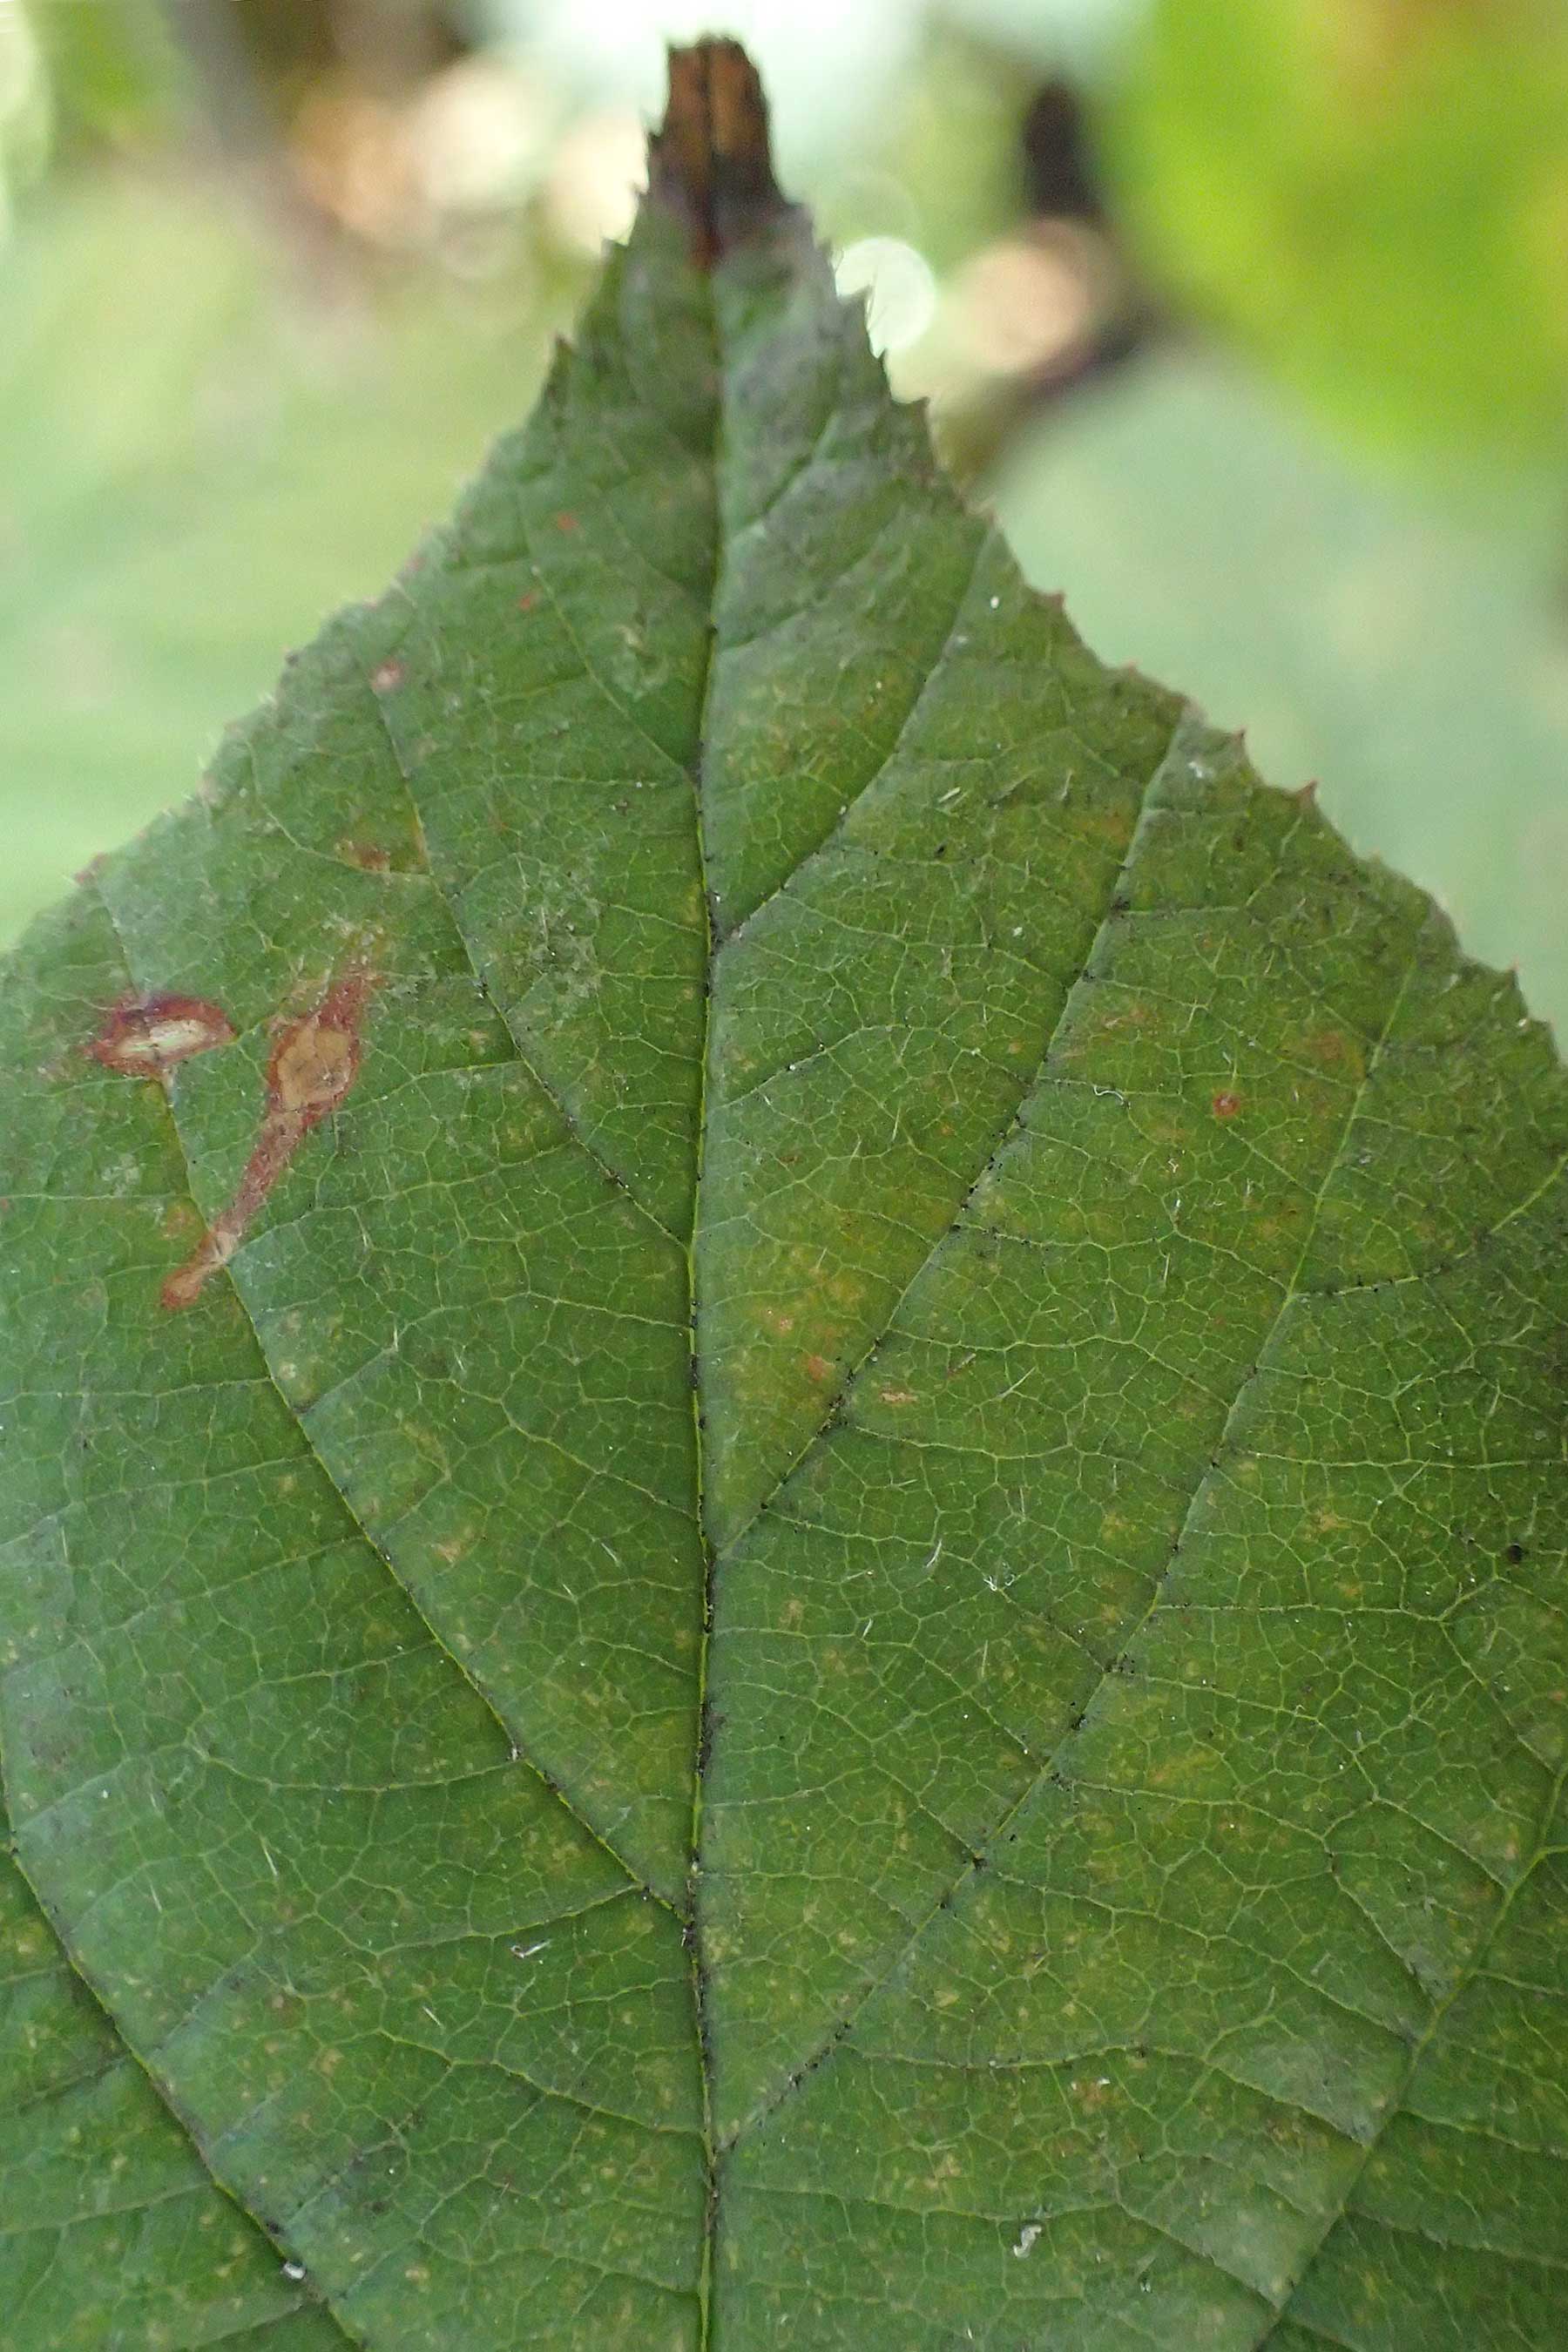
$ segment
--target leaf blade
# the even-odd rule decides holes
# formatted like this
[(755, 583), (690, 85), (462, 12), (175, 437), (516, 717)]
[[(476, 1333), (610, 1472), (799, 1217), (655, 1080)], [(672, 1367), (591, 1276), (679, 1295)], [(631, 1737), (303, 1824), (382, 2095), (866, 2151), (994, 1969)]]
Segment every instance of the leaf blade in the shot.
[[(946, 2342), (1070, 2328), (1074, 2343), (1401, 2341), (1390, 2325), (1528, 2330), (1552, 2311), (1552, 2074), (1531, 2084), (1532, 2139), (1478, 2169), (1460, 2135), (1492, 2127), (1556, 2000), (1561, 1703), (1563, 1080), (1545, 1041), (1413, 889), (1367, 868), (1161, 689), (1100, 668), (937, 481), (915, 422), (893, 409), (800, 226), (759, 183), (715, 50), (699, 52), (722, 169), (671, 219), (668, 173), (530, 426), (388, 602), (336, 624), (225, 756), (210, 799), (119, 860), (31, 946), (5, 996), (13, 1193), (4, 1759), (19, 1851), (72, 1955), (212, 2173), (288, 2251), (342, 2331), (370, 2344)], [(158, 995), (208, 1008), (200, 1049), (133, 1078), (91, 1040)], [(1447, 2231), (1436, 2284), (1399, 2234), (1437, 2210)]]

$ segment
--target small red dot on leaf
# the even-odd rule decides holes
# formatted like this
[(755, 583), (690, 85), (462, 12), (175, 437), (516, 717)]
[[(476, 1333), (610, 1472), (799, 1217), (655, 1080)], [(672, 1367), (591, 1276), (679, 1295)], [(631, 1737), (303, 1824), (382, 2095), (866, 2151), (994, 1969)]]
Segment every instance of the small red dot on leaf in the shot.
[(393, 691), (403, 683), (405, 676), (404, 665), (395, 660), (388, 660), (378, 667), (372, 674), (371, 682), (374, 690), (379, 694)]
[(1221, 1118), (1229, 1118), (1237, 1115), (1241, 1107), (1241, 1099), (1237, 1094), (1230, 1092), (1222, 1092), (1213, 1097), (1212, 1108), (1215, 1117)]
[(517, 599), (517, 610), (525, 614), (534, 609), (538, 601), (537, 594), (530, 591)]
[(391, 852), (378, 845), (345, 839), (338, 844), (338, 854), (344, 861), (367, 872), (387, 872), (392, 866)]
[(579, 518), (572, 512), (562, 510), (555, 515), (554, 520), (555, 527), (563, 533), (575, 532), (580, 527)]

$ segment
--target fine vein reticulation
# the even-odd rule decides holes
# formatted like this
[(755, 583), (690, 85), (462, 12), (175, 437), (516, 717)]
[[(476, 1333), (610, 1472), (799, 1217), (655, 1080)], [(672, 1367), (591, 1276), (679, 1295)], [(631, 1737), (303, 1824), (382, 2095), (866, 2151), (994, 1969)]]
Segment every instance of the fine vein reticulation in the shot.
[[(4, 986), (0, 1754), (15, 1846), (0, 1874), (0, 2305), (17, 2352), (64, 2347), (828, 2348), (1543, 2347), (1568, 2329), (1565, 1086), (1547, 1039), (1416, 891), (1354, 860), (1305, 798), (1276, 795), (1175, 697), (1098, 664), (948, 488), (768, 168), (759, 92), (738, 50), (710, 43), (679, 58), (647, 205), (535, 412), (384, 603), (335, 622), (221, 753), (202, 800), (132, 847), (32, 936)], [(123, 1052), (174, 1006), (203, 1015), (165, 1054)]]

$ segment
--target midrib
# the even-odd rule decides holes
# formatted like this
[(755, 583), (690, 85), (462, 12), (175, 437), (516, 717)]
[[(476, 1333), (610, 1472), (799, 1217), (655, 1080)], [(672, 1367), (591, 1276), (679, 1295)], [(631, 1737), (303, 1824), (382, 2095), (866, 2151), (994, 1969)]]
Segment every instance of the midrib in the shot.
[(706, 1160), (716, 927), (709, 880), (703, 788), (717, 650), (717, 614), (725, 559), (723, 483), (725, 381), (721, 336), (711, 274), (704, 278), (714, 377), (710, 475), (713, 499), (712, 570), (709, 588), (709, 619), (691, 770), (695, 849), (706, 932), (690, 1229), (687, 1240), (687, 1275), (690, 1342), (690, 1392), (693, 1421), (694, 1514), (704, 1559), (702, 1620), (699, 1632), (696, 1725), (689, 1859), (687, 1946), (690, 1960), (693, 2013), (700, 2080), (706, 2193), (704, 2229), (699, 2279), (699, 2345), (706, 2352), (712, 2344), (712, 2278), (718, 2226), (719, 2188), (713, 2115), (713, 2080), (699, 1886), (705, 1769), (710, 1741), (708, 1663), (713, 1620), (715, 1555), (706, 1514), (704, 1374), (697, 1263)]

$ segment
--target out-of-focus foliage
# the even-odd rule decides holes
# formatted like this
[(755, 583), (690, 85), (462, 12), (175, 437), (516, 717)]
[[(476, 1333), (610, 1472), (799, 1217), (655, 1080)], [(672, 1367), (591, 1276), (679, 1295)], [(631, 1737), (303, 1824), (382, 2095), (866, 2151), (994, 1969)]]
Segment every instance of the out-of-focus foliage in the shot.
[(333, 605), (376, 587), (542, 373), (548, 341), (541, 310), (458, 289), (359, 314), (310, 302), (279, 283), (274, 257), (220, 205), (192, 204), (186, 191), (137, 181), (87, 188), (16, 241), (0, 264), (7, 330), (0, 362), (0, 436), (12, 457), (0, 499), (0, 779), (8, 851), (0, 865), (0, 931), (9, 932), (91, 855), (190, 790), (221, 726), (270, 687), (280, 644), (302, 638)]
[(29, 19), (16, 9), (0, 7), (0, 232), (7, 225), (16, 189), (37, 177), (48, 152), (50, 126), (47, 89), (37, 37)]
[(1284, 418), (1240, 372), (1193, 354), (1155, 359), (1019, 440), (997, 484), (999, 514), (1025, 566), (1040, 584), (1065, 590), (1070, 613), (1099, 652), (1183, 680), (1222, 724), (1243, 724), (1262, 771), (1282, 785), (1320, 779), (1325, 809), (1358, 845), (1415, 876), (1447, 905), (1470, 950), (1502, 965), (1517, 960), (1530, 1003), (1568, 1034), (1568, 625), (1538, 562), (1522, 545), (1443, 520), (1361, 477)]
[(187, 67), (172, 30), (168, 12), (154, 0), (121, 0), (114, 6), (99, 0), (36, 0), (29, 16), (16, 5), (5, 12), (19, 24), (31, 26), (42, 68), (41, 85), (49, 97), (53, 144), (68, 154), (102, 141), (117, 146), (142, 145), (168, 137), (189, 94)]
[(1123, 215), (1155, 279), (1198, 315), (1224, 322), (1355, 439), (1395, 453), (1561, 460), (1568, 415), (1568, 16), (1558, 0), (1154, 0), (1107, 121), (1105, 150)]
[(1121, 42), (1140, 21), (1148, 0), (944, 0), (943, 13), (949, 20), (976, 37), (990, 39), (1045, 72), (1070, 71), (1075, 77), (1092, 79), (1116, 58)]

